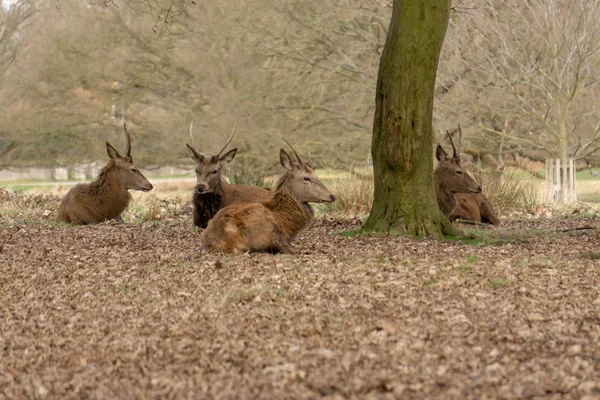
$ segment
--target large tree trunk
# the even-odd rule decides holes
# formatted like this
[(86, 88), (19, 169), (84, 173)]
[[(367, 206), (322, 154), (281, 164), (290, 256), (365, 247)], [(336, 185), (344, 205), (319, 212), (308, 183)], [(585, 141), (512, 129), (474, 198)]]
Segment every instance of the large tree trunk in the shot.
[(432, 117), (434, 90), (438, 62), (448, 23), (451, 0), (394, 0), (392, 17), (386, 42), (380, 62), (376, 95), (376, 105), (372, 141), (372, 153), (375, 183), (374, 201), (371, 212), (362, 230), (440, 237), (443, 232), (452, 232), (451, 225), (438, 208), (433, 181), (433, 168)]

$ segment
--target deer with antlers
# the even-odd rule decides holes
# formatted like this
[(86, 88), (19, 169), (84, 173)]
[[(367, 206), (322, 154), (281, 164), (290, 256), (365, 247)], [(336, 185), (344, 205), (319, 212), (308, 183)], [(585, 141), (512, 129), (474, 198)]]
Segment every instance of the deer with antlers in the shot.
[(233, 204), (247, 202), (258, 202), (268, 200), (272, 193), (269, 189), (257, 186), (247, 185), (235, 185), (225, 182), (221, 176), (221, 168), (233, 160), (237, 152), (237, 148), (230, 150), (224, 154), (222, 154), (230, 143), (235, 133), (235, 124), (229, 138), (220, 152), (215, 155), (203, 155), (199, 153), (194, 144), (193, 132), (193, 121), (191, 121), (189, 133), (192, 144), (186, 144), (191, 157), (196, 163), (195, 171), (196, 175), (196, 184), (193, 194), (193, 222), (195, 226), (206, 228), (208, 223), (221, 208)]
[(72, 188), (62, 200), (58, 213), (57, 220), (77, 225), (98, 223), (113, 219), (120, 219), (121, 214), (127, 207), (131, 200), (130, 189), (144, 191), (151, 191), (153, 186), (138, 169), (131, 156), (131, 139), (130, 134), (125, 123), (126, 147), (125, 156), (122, 156), (107, 140), (106, 147), (110, 162), (101, 170), (97, 179), (89, 183), (79, 184)]
[(462, 140), (462, 131), (459, 124), (459, 138), (458, 151), (454, 144), (451, 135), (447, 132), (453, 151), (453, 156), (449, 157), (440, 144), (437, 145), (436, 156), (438, 163), (434, 171), (434, 180), (438, 205), (443, 214), (451, 221), (462, 219), (498, 225), (500, 221), (495, 212), (491, 203), (482, 193), (481, 186), (467, 173), (462, 169), (460, 157), (460, 148)]
[(221, 209), (209, 223), (207, 229), (202, 232), (200, 239), (204, 247), (223, 252), (245, 252), (252, 251), (259, 252), (263, 251), (287, 253), (294, 253), (291, 243), (295, 237), (310, 225), (314, 217), (314, 212), (309, 203), (329, 203), (335, 201), (335, 197), (315, 175), (313, 169), (309, 164), (302, 161), (292, 146), (288, 143), (293, 152), (289, 153), (282, 149), (280, 151), (280, 162), (286, 171), (275, 181), (272, 197), (267, 201), (259, 203), (251, 203), (231, 205)]

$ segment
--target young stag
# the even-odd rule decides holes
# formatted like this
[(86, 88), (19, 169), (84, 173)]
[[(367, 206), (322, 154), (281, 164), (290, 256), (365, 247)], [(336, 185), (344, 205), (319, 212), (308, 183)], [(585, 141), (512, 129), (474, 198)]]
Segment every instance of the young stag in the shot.
[(460, 162), (460, 144), (462, 140), (462, 132), (459, 125), (459, 150), (456, 149), (449, 133), (448, 134), (453, 150), (453, 156), (450, 158), (443, 148), (438, 143), (436, 151), (436, 156), (438, 163), (434, 171), (434, 178), (437, 201), (440, 208), (444, 215), (451, 221), (458, 219), (469, 220), (486, 223), (497, 224), (500, 222), (494, 211), (491, 203), (481, 192), (481, 186), (467, 173), (462, 168)]
[(237, 152), (237, 147), (221, 155), (232, 140), (235, 130), (235, 126), (226, 144), (217, 155), (202, 155), (196, 150), (192, 133), (193, 121), (190, 125), (190, 137), (193, 145), (186, 144), (191, 157), (196, 163), (195, 169), (197, 181), (193, 194), (193, 222), (195, 226), (206, 228), (209, 222), (221, 208), (233, 204), (245, 202), (258, 202), (268, 200), (272, 193), (269, 189), (257, 186), (245, 185), (233, 185), (224, 181), (221, 176), (221, 168), (233, 160)]
[(302, 161), (292, 147), (292, 153), (287, 153), (284, 149), (280, 149), (280, 162), (286, 171), (279, 177), (274, 185), (274, 192), (270, 200), (260, 203), (251, 203), (232, 205), (221, 209), (209, 223), (207, 229), (202, 232), (200, 239), (204, 246), (222, 252), (232, 252), (263, 251), (287, 253), (295, 253), (290, 243), (298, 234), (308, 227), (314, 217), (314, 213), (309, 203), (330, 203), (336, 199), (315, 175), (312, 168)]
[(131, 156), (131, 139), (126, 125), (124, 125), (126, 138), (126, 155), (122, 156), (107, 140), (106, 144), (107, 152), (110, 159), (109, 163), (101, 170), (98, 178), (90, 183), (79, 184), (72, 188), (62, 200), (56, 220), (73, 224), (89, 224), (98, 223), (112, 219), (120, 219), (120, 215), (127, 207), (131, 199), (128, 189), (149, 191), (154, 187), (137, 168)]

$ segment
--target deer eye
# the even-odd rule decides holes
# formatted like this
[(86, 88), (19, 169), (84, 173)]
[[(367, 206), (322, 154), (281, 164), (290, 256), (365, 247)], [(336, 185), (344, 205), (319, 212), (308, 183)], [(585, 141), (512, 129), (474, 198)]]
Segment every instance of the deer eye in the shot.
[(218, 172), (218, 170), (214, 170), (213, 169), (212, 174), (217, 174)]
[(457, 175), (461, 175), (464, 173), (460, 170), (457, 170), (456, 173)]
[(305, 180), (303, 181), (310, 182), (310, 178), (308, 177), (304, 177), (303, 179)]
[(131, 171), (132, 172), (136, 173), (140, 171), (137, 170), (137, 168), (132, 168)]

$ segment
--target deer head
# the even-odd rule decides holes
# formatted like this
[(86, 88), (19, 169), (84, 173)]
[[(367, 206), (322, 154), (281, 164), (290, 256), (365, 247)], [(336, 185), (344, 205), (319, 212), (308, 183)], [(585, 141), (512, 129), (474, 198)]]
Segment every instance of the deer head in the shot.
[(124, 124), (126, 139), (126, 153), (123, 157), (107, 140), (106, 145), (108, 155), (114, 166), (118, 179), (126, 190), (133, 189), (133, 190), (148, 191), (152, 190), (153, 186), (147, 179), (138, 169), (131, 156), (131, 137), (126, 124)]
[(221, 168), (233, 160), (237, 152), (237, 147), (222, 155), (223, 151), (227, 148), (233, 137), (235, 132), (235, 124), (228, 140), (225, 145), (217, 155), (204, 155), (199, 153), (195, 147), (192, 130), (193, 130), (193, 120), (190, 125), (190, 129), (189, 133), (192, 144), (186, 144), (191, 157), (196, 163), (195, 171), (197, 180), (196, 191), (201, 194), (214, 192), (220, 187), (221, 179)]
[(462, 131), (459, 124), (459, 144), (457, 150), (448, 131), (447, 132), (449, 138), (453, 149), (453, 154), (450, 158), (439, 143), (436, 149), (436, 156), (438, 163), (434, 172), (434, 178), (437, 191), (443, 190), (452, 194), (461, 193), (481, 193), (482, 189), (480, 185), (466, 172), (463, 169), (460, 162), (460, 148), (462, 140)]
[(289, 190), (300, 203), (332, 203), (336, 198), (323, 184), (316, 176), (312, 168), (308, 163), (304, 163), (300, 158), (297, 153), (285, 138), (282, 139), (290, 146), (292, 151), (290, 154), (283, 149), (280, 150), (280, 163), (286, 170), (286, 184)]

